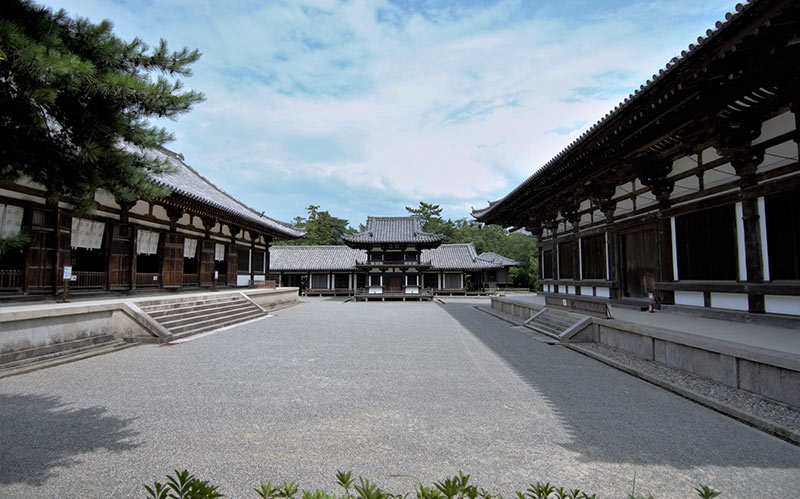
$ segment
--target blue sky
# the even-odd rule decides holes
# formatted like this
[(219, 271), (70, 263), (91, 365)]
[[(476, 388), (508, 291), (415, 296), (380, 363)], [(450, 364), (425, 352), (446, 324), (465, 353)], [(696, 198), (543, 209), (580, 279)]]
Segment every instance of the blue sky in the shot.
[(147, 0), (48, 0), (44, 5), (96, 21), (111, 19), (117, 35), (128, 40), (138, 36), (151, 45), (164, 37), (173, 49), (198, 48), (202, 54), (185, 86), (204, 92), (207, 100), (176, 121), (160, 122), (177, 137), (168, 147), (184, 154), (187, 162), (219, 187), (273, 218), (289, 221), (313, 203), (356, 226), (369, 215), (400, 215), (422, 200), (442, 205), (448, 218), (468, 217), (472, 206), (479, 208), (509, 192), (637, 88), (735, 6), (735, 2), (710, 0), (595, 1), (589, 0), (530, 1), (315, 0), (273, 1)]

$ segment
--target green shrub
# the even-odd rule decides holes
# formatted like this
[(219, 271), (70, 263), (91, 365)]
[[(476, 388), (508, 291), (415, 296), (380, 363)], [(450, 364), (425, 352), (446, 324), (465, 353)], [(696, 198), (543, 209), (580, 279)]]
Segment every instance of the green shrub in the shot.
[[(502, 495), (488, 492), (482, 488), (469, 484), (470, 475), (460, 474), (435, 483), (431, 487), (427, 487), (414, 477), (417, 486), (413, 493), (397, 494), (385, 491), (376, 484), (360, 476), (357, 483), (352, 477), (351, 472), (337, 471), (336, 477), (338, 485), (343, 489), (344, 493), (338, 496), (319, 489), (313, 491), (301, 490), (293, 480), (273, 485), (271, 481), (263, 482), (254, 490), (258, 497), (265, 499), (283, 498), (288, 499), (502, 499)], [(156, 481), (152, 486), (144, 485), (149, 497), (159, 499), (210, 499), (225, 497), (217, 490), (219, 486), (214, 486), (197, 478), (186, 470), (179, 472), (175, 470), (175, 476), (167, 475), (165, 484)], [(595, 494), (590, 495), (577, 489), (567, 489), (538, 481), (533, 483), (523, 492), (516, 491), (516, 499), (598, 499)], [(700, 499), (713, 499), (720, 496), (719, 492), (705, 485), (701, 485), (695, 489)], [(626, 499), (645, 499), (644, 496), (637, 496), (632, 493)], [(299, 491), (300, 497), (296, 497)]]

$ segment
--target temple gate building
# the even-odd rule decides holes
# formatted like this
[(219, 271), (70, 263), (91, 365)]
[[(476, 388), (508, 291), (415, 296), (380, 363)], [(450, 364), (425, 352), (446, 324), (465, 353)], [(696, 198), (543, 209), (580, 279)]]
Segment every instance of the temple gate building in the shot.
[(356, 295), (367, 294), (384, 297), (391, 296), (409, 297), (423, 293), (430, 297), (434, 294), (461, 294), (509, 284), (508, 268), (519, 264), (515, 261), (492, 253), (477, 255), (473, 243), (453, 244), (442, 244), (445, 235), (424, 232), (419, 218), (415, 216), (403, 217), (368, 217), (365, 232), (343, 236), (346, 245), (326, 246), (273, 246), (270, 250), (272, 278), (284, 286), (300, 286), (302, 277), (306, 277), (308, 294)]

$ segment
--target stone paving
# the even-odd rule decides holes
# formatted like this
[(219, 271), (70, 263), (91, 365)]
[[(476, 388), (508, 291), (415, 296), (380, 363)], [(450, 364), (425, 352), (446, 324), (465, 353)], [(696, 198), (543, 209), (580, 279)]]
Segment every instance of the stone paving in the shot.
[(449, 300), (445, 303), (345, 303), (336, 299), (320, 299), (278, 312), (272, 317), (173, 346), (145, 346), (0, 380), (0, 497), (142, 497), (142, 483), (160, 479), (173, 468), (187, 468), (219, 485), (227, 497), (256, 497), (252, 489), (262, 480), (296, 480), (304, 488), (333, 488), (336, 468), (374, 479), (395, 491), (410, 492), (414, 479), (391, 475), (414, 475), (428, 482), (462, 470), (487, 489), (508, 494), (538, 479), (596, 492), (599, 497), (626, 497), (636, 476), (636, 493), (662, 497), (691, 497), (693, 487), (702, 482), (724, 491), (723, 497), (795, 497), (800, 489), (800, 448), (740, 423), (565, 348), (538, 342), (498, 319), (475, 309), (476, 300)]

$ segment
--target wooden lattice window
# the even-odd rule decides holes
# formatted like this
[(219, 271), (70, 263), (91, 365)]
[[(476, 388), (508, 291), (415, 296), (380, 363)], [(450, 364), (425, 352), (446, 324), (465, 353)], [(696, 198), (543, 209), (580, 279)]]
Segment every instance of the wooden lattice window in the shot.
[(678, 270), (679, 280), (737, 280), (737, 247), (735, 213), (735, 206), (731, 204), (676, 217), (675, 221)]

